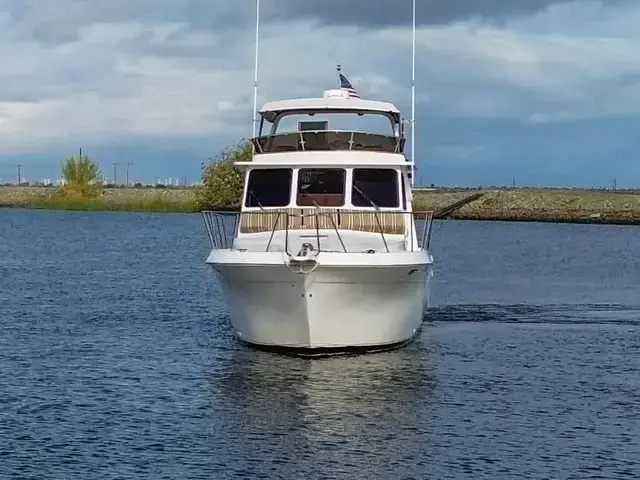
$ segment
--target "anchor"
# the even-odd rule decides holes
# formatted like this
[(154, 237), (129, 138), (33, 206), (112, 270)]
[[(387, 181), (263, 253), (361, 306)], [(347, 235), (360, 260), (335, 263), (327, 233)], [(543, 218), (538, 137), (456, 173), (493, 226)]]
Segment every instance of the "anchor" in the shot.
[(284, 262), (292, 272), (298, 274), (307, 274), (313, 272), (318, 267), (317, 256), (319, 252), (315, 249), (311, 243), (303, 243), (300, 249), (296, 255), (289, 257), (288, 262)]

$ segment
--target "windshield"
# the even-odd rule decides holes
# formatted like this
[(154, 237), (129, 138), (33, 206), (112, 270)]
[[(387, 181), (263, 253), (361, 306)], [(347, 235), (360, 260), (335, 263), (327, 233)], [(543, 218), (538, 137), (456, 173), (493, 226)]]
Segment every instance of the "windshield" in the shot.
[(360, 207), (370, 207), (395, 208), (399, 206), (398, 183), (398, 175), (396, 170), (392, 169), (367, 169), (355, 168), (353, 172), (352, 201), (353, 206)]
[(322, 150), (365, 150), (392, 153), (403, 153), (404, 139), (395, 135), (393, 120), (381, 113), (365, 113), (361, 115), (351, 112), (318, 112), (314, 114), (292, 112), (283, 116), (273, 124), (269, 124), (261, 129), (262, 135), (252, 140), (258, 154), (276, 152)]
[(250, 171), (248, 180), (246, 197), (245, 202), (245, 207), (282, 207), (287, 206), (290, 202), (291, 183), (293, 170), (289, 168), (274, 168), (272, 169), (254, 169)]
[(263, 135), (303, 131), (314, 131), (323, 130), (336, 131), (363, 132), (386, 135), (394, 135), (394, 126), (390, 119), (386, 115), (379, 113), (367, 113), (359, 114), (352, 112), (318, 112), (313, 114), (303, 113), (294, 113), (283, 115), (277, 123), (271, 126), (272, 130), (264, 129)]
[(329, 206), (334, 207), (343, 206), (345, 201), (345, 191), (346, 171), (343, 169), (318, 169), (304, 168), (299, 170), (298, 177), (297, 205), (302, 206)]

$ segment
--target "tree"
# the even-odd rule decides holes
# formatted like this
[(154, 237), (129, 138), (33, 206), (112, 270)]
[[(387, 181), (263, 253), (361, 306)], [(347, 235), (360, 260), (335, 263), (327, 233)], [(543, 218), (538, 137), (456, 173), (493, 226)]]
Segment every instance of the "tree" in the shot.
[(90, 198), (99, 195), (101, 186), (103, 179), (102, 174), (97, 163), (85, 155), (81, 156), (73, 156), (66, 159), (62, 167), (62, 175), (65, 182), (62, 191), (67, 194), (72, 194)]
[(240, 208), (243, 189), (243, 173), (235, 167), (234, 162), (243, 161), (251, 161), (253, 153), (252, 144), (243, 140), (234, 147), (224, 149), (207, 164), (203, 164), (203, 172), (202, 176), (203, 184), (196, 192), (196, 199), (201, 210), (236, 210)]

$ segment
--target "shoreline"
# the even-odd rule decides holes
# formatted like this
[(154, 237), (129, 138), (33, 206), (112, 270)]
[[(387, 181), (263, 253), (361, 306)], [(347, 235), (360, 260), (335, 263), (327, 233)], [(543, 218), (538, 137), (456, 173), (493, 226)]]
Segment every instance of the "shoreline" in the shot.
[(94, 199), (78, 198), (64, 198), (55, 196), (59, 189), (55, 187), (13, 187), (1, 186), (0, 191), (0, 208), (19, 208), (43, 210), (94, 211), (119, 211), (142, 212), (175, 213), (197, 212), (197, 204), (195, 196), (195, 188), (105, 188), (102, 195)]
[[(541, 188), (517, 188), (487, 189), (440, 188), (436, 189), (417, 189), (413, 191), (415, 211), (444, 211), (448, 207), (471, 197), (479, 197), (452, 212), (448, 212), (440, 218), (459, 220), (538, 222), (553, 223), (640, 225), (640, 191), (624, 191)], [(54, 187), (26, 187), (0, 186), (0, 208), (15, 208), (88, 211), (115, 211), (177, 213), (196, 213), (200, 211), (196, 198), (196, 188), (105, 188), (102, 196), (93, 200), (81, 199), (65, 199), (54, 196), (58, 189)]]
[(449, 214), (445, 218), (460, 220), (535, 222), (554, 223), (639, 225), (640, 223), (640, 192), (632, 191), (574, 190), (564, 189), (522, 188), (520, 189), (489, 189), (461, 190), (454, 192), (449, 192), (443, 189), (427, 192), (419, 191), (414, 193), (416, 210), (439, 210), (467, 198), (476, 193), (484, 193), (479, 198)]

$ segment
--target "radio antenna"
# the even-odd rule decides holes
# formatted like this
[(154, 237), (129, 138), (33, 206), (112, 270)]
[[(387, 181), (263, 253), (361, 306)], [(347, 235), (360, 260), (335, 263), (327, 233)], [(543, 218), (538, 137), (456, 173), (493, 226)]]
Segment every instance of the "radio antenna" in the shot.
[(411, 186), (415, 186), (415, 167), (416, 163), (415, 152), (415, 103), (416, 81), (416, 0), (413, 0), (412, 19), (412, 78), (411, 111), (411, 158), (412, 162), (411, 169)]
[(255, 56), (254, 79), (254, 97), (253, 101), (252, 126), (252, 138), (256, 137), (257, 121), (258, 123), (257, 114), (257, 104), (258, 82), (258, 71), (259, 49), (259, 31), (260, 9), (260, 0), (256, 0), (256, 14), (255, 37)]

